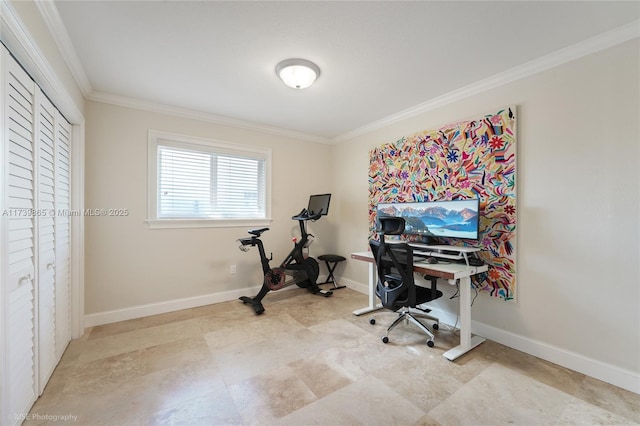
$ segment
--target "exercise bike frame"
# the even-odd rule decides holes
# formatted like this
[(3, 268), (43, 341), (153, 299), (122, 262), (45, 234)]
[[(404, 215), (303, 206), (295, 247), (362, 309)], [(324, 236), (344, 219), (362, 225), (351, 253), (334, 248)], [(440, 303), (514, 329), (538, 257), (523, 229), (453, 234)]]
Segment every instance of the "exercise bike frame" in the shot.
[[(322, 213), (311, 215), (304, 209), (299, 213), (291, 218), (297, 220), (300, 228), (301, 238), (295, 242), (294, 246), (290, 252), (277, 268), (271, 268), (270, 263), (274, 255), (267, 258), (263, 243), (260, 237), (263, 233), (269, 230), (269, 228), (249, 229), (248, 233), (252, 236), (239, 239), (240, 249), (246, 251), (244, 247), (258, 247), (264, 279), (259, 293), (253, 297), (241, 296), (240, 300), (246, 304), (250, 304), (257, 315), (262, 314), (265, 310), (262, 304), (262, 300), (269, 291), (276, 290), (295, 283), (301, 287), (306, 288), (313, 293), (327, 297), (332, 295), (333, 291), (321, 290), (316, 283), (319, 269), (317, 261), (313, 258), (304, 256), (304, 251), (313, 235), (308, 233), (306, 224), (308, 220), (316, 220), (320, 218)], [(282, 281), (287, 273), (294, 278), (289, 281)], [(303, 274), (296, 273), (301, 271)]]

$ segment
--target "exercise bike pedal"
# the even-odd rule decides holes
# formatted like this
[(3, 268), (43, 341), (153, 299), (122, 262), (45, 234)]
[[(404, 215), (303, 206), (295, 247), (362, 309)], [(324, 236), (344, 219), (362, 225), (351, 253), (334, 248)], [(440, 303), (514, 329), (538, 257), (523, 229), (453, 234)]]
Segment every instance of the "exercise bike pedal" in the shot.
[(313, 294), (316, 294), (321, 295), (327, 297), (331, 296), (333, 293), (333, 291), (327, 290), (318, 289), (318, 291)]

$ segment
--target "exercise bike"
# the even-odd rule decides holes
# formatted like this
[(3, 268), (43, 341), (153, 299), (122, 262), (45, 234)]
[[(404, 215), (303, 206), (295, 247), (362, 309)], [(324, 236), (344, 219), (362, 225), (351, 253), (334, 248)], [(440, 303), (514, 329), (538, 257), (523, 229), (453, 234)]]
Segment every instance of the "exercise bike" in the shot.
[(269, 291), (277, 290), (296, 283), (300, 288), (306, 288), (314, 294), (321, 295), (326, 297), (331, 296), (334, 292), (320, 289), (316, 283), (319, 273), (319, 264), (314, 258), (306, 256), (305, 251), (313, 240), (313, 235), (307, 233), (306, 222), (310, 220), (315, 221), (323, 215), (322, 209), (316, 214), (304, 208), (300, 213), (291, 218), (298, 221), (300, 228), (301, 236), (300, 240), (296, 240), (293, 248), (279, 267), (271, 268), (270, 264), (273, 254), (268, 258), (265, 252), (263, 243), (260, 236), (270, 228), (249, 229), (248, 233), (252, 236), (238, 239), (240, 251), (248, 251), (251, 247), (258, 246), (264, 278), (261, 290), (254, 298), (245, 296), (238, 298), (245, 304), (249, 304), (257, 315), (262, 314), (265, 310), (262, 304), (262, 300)]

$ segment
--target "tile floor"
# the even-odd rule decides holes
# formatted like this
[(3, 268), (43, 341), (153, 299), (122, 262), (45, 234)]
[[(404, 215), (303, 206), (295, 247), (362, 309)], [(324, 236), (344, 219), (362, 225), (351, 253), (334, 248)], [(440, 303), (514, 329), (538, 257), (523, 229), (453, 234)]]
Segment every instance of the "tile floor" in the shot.
[(455, 425), (499, 425), (506, 424), (539, 425), (596, 424), (619, 425), (640, 424), (640, 396), (490, 341), (452, 363), (440, 355), (458, 343), (458, 336), (447, 325), (441, 325), (434, 348), (427, 347), (425, 337), (404, 324), (393, 331), (386, 346), (380, 339), (395, 314), (379, 310), (376, 325), (369, 325), (369, 316), (355, 317), (351, 312), (366, 305), (367, 296), (348, 289), (337, 290), (331, 298), (317, 297), (297, 287), (268, 294), (264, 301), (266, 313), (258, 317), (239, 300), (87, 329), (84, 336), (70, 344), (41, 398), (35, 404), (25, 424), (130, 425)]

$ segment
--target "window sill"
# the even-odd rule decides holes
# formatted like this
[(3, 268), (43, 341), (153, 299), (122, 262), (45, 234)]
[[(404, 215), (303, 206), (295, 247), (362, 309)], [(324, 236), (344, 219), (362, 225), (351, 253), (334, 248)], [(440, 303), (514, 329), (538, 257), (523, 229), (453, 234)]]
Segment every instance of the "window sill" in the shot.
[(272, 221), (271, 217), (266, 219), (148, 219), (145, 221), (149, 226), (150, 229), (168, 229), (191, 228), (215, 228), (260, 227), (269, 226)]

